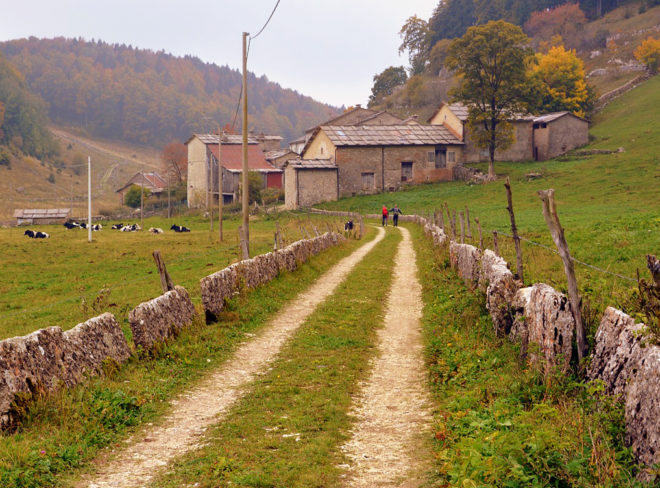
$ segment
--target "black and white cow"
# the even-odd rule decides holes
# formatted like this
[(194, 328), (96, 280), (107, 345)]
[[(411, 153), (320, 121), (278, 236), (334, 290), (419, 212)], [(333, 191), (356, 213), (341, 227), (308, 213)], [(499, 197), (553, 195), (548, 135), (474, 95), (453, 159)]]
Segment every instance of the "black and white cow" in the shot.
[(29, 229), (24, 232), (24, 236), (25, 235), (31, 238), (43, 239), (44, 238), (49, 238), (50, 236), (49, 234), (39, 231), (34, 232), (36, 231), (30, 230)]
[(159, 228), (156, 228), (152, 227), (148, 229), (148, 232), (155, 234), (160, 234), (164, 233), (163, 229)]
[(123, 232), (133, 232), (140, 231), (141, 229), (141, 227), (137, 224), (133, 224), (131, 225), (127, 225), (121, 228), (120, 230)]
[(74, 221), (70, 222), (65, 222), (63, 225), (68, 229), (80, 228), (80, 224)]
[(175, 224), (176, 225), (172, 225), (170, 229), (173, 230), (178, 233), (183, 232), (191, 232), (189, 231), (191, 230), (184, 226), (180, 226)]
[(93, 224), (91, 228), (94, 231), (98, 231), (102, 230), (102, 225), (100, 224)]
[(120, 223), (112, 225), (112, 229), (115, 230), (121, 230), (124, 226), (124, 224), (123, 223)]

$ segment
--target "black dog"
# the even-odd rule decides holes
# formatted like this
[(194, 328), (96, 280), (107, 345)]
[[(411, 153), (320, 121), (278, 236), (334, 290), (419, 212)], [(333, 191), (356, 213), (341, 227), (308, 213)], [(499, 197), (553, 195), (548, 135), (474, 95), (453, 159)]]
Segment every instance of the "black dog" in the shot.
[(348, 231), (353, 230), (354, 226), (354, 224), (352, 220), (350, 220), (346, 222), (344, 226), (345, 231)]

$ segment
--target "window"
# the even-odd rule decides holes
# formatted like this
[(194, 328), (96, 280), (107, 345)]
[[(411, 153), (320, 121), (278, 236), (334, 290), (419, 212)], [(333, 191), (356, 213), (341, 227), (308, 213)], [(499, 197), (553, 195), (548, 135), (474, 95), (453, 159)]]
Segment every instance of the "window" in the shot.
[(435, 152), (433, 151), (428, 151), (427, 154), (427, 162), (431, 163), (435, 162)]
[(447, 161), (451, 163), (453, 163), (456, 161), (455, 158), (455, 152), (453, 151), (448, 151), (447, 156)]
[(412, 171), (413, 163), (411, 162), (402, 162), (401, 165), (401, 181), (403, 182), (412, 180), (413, 173)]
[(362, 189), (365, 190), (373, 190), (375, 187), (375, 173), (371, 172), (371, 173), (361, 173)]

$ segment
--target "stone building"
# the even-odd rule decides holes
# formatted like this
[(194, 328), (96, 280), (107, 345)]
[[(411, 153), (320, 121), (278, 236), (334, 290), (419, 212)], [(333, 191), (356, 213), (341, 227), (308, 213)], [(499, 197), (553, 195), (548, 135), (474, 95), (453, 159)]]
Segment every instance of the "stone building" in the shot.
[[(507, 150), (496, 150), (495, 161), (525, 161), (550, 159), (588, 143), (588, 121), (567, 112), (558, 112), (539, 116), (529, 115), (521, 115), (510, 121), (513, 127), (514, 135), (514, 142)], [(469, 163), (489, 161), (489, 155), (488, 150), (478, 148), (471, 137), (467, 126), (468, 108), (460, 103), (442, 103), (438, 109), (428, 121), (432, 125), (442, 125), (448, 128), (465, 143), (464, 154), (464, 161)]]
[[(221, 154), (219, 154), (219, 138), (217, 134), (194, 134), (185, 143), (188, 150), (188, 169), (187, 192), (188, 207), (196, 208), (209, 206), (212, 197), (214, 202), (218, 202), (218, 157), (222, 170), (222, 194), (224, 203), (231, 203), (237, 201), (242, 171), (242, 137), (238, 135), (224, 135), (221, 146)], [(248, 165), (249, 171), (254, 171), (261, 174), (263, 181), (263, 188), (282, 188), (282, 170), (276, 168), (266, 161), (264, 153), (257, 138), (248, 138)]]
[(452, 181), (454, 166), (462, 161), (464, 144), (452, 131), (442, 125), (428, 126), (414, 124), (406, 125), (321, 126), (316, 128), (303, 150), (303, 160), (326, 160), (337, 167), (337, 197), (393, 191), (408, 183)]
[(167, 181), (156, 172), (138, 172), (128, 180), (129, 181), (115, 192), (119, 194), (120, 204), (124, 204), (125, 193), (133, 186), (143, 187), (151, 192), (149, 193), (159, 198), (167, 188), (168, 184)]
[(297, 209), (301, 207), (308, 207), (321, 202), (338, 200), (338, 167), (328, 159), (311, 160), (293, 159), (286, 163), (284, 168), (285, 208), (290, 209)]

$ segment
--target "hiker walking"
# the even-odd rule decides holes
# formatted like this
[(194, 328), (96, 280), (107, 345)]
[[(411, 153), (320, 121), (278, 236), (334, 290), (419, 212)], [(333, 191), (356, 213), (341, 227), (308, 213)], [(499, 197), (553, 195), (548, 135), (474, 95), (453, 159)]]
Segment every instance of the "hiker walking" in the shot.
[(395, 227), (398, 226), (398, 216), (403, 213), (401, 211), (395, 203), (394, 207), (388, 211), (393, 215), (393, 224)]
[(382, 226), (387, 226), (388, 224), (388, 210), (386, 206), (384, 205), (383, 204), (382, 211)]

